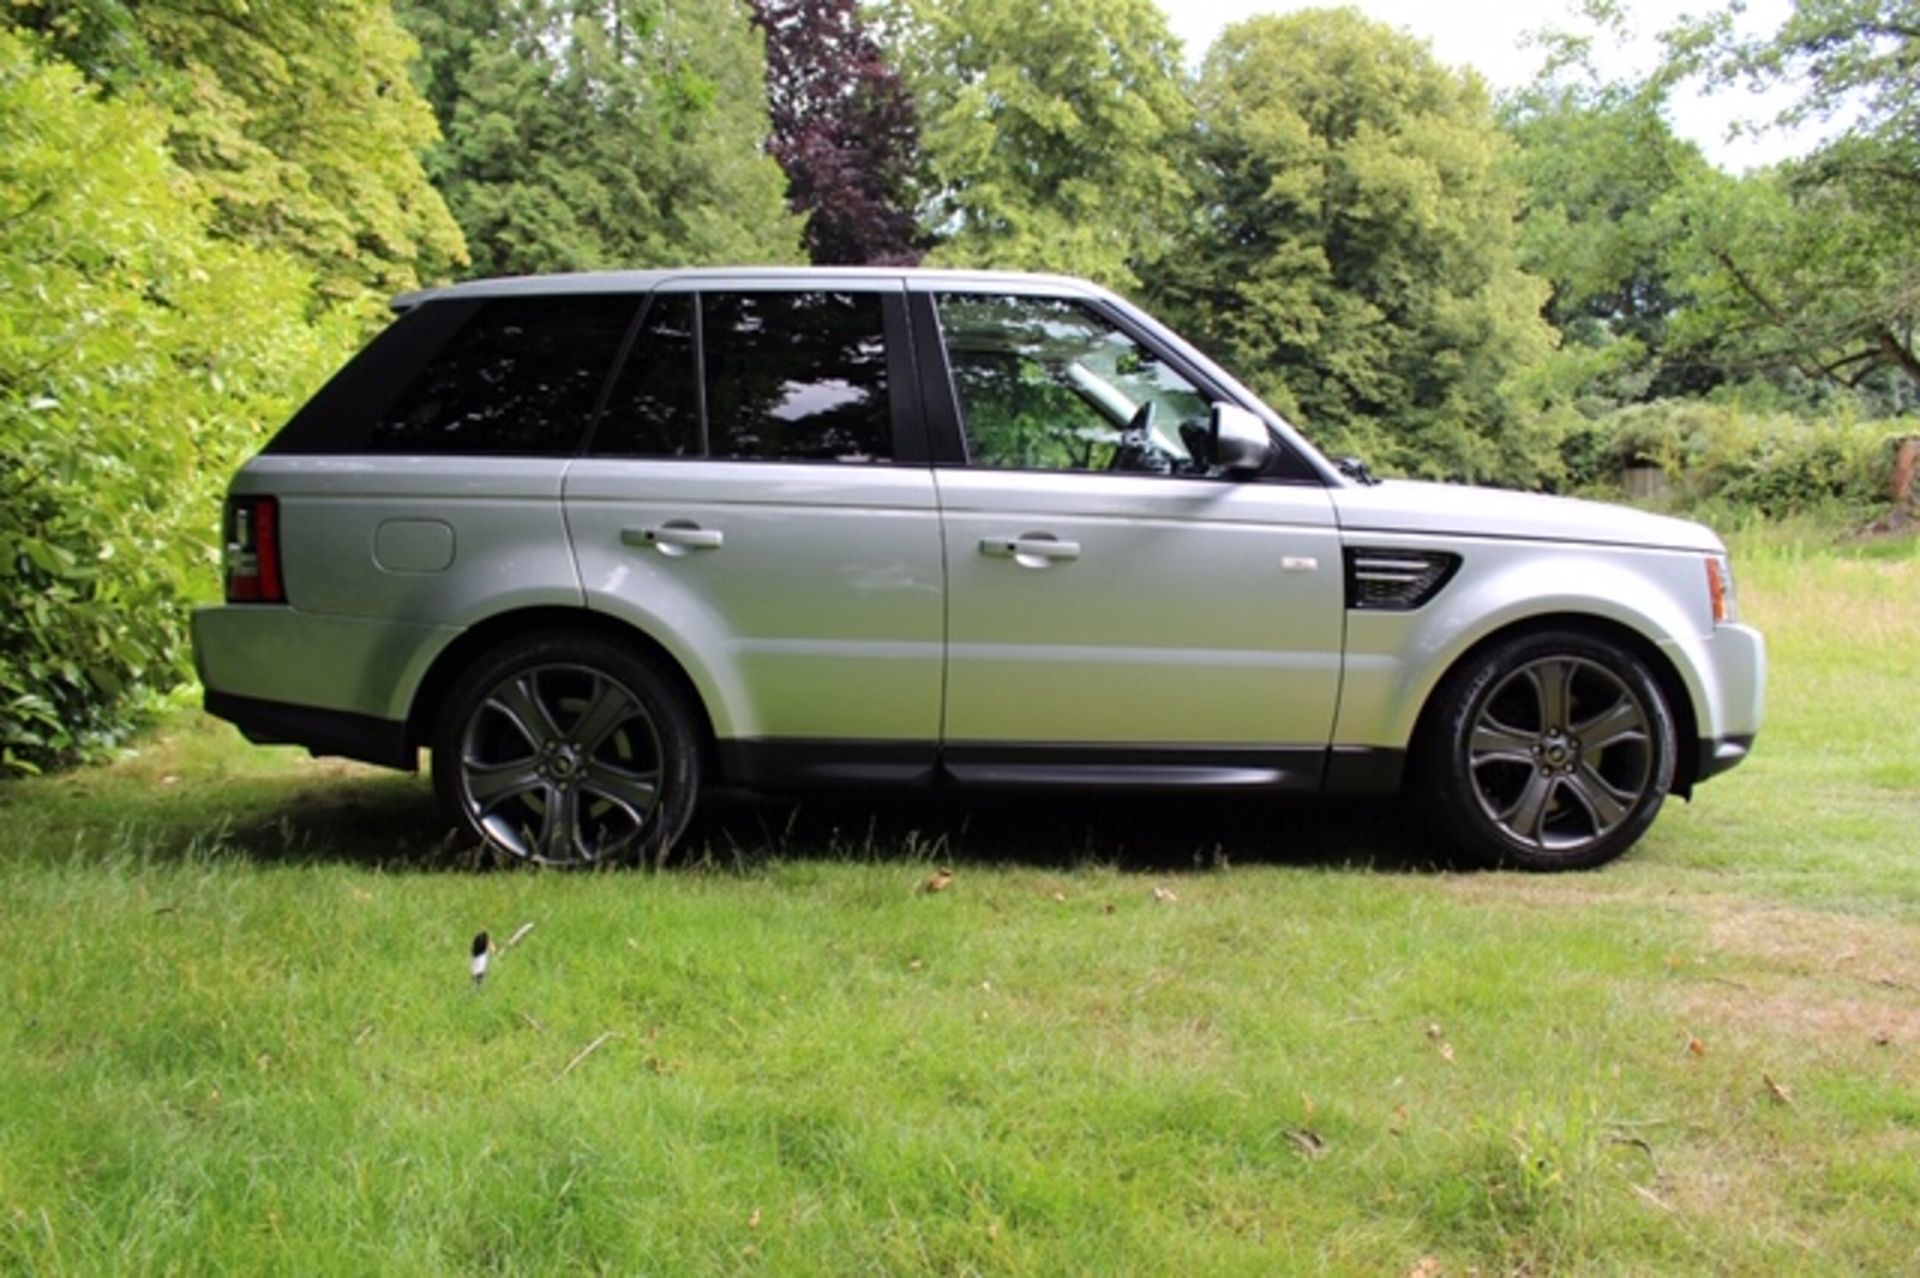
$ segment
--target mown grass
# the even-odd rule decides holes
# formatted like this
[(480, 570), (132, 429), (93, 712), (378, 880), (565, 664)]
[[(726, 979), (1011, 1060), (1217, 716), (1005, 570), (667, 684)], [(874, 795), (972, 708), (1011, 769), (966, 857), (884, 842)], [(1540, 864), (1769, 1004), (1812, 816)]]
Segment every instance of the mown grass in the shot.
[[(243, 746), (225, 729), (190, 715), (120, 764), (0, 790), (0, 1267), (27, 1272), (1408, 1273), (1431, 1256), (1445, 1272), (1910, 1272), (1920, 1265), (1920, 869), (1920, 563), (1911, 546), (1835, 552), (1802, 535), (1752, 534), (1740, 549), (1742, 600), (1774, 649), (1771, 716), (1754, 760), (1667, 813), (1633, 856), (1598, 875), (1547, 879), (1450, 871), (1399, 812), (1210, 803), (721, 807), (701, 825), (691, 864), (659, 874), (478, 873), (442, 852), (422, 782)], [(465, 978), (468, 941), (536, 924), (479, 990)], [(936, 862), (957, 871), (948, 891), (916, 891)]]

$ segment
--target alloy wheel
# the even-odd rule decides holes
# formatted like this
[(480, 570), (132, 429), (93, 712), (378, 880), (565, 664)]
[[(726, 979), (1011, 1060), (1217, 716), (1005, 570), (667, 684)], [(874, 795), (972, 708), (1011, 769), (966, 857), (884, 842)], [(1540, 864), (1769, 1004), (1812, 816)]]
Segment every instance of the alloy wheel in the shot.
[(551, 663), (522, 667), (499, 680), (476, 705), (462, 729), (459, 744), (458, 797), (471, 821), (497, 846), (515, 857), (544, 864), (579, 865), (619, 859), (647, 833), (661, 802), (664, 768), (661, 732), (639, 696), (620, 681), (588, 665)]
[(1482, 811), (1506, 837), (1530, 850), (1556, 855), (1577, 856), (1616, 830), (1637, 811), (1654, 784), (1655, 753), (1649, 709), (1619, 673), (1583, 656), (1555, 655), (1529, 661), (1504, 676), (1477, 708), (1466, 745), (1467, 770)]

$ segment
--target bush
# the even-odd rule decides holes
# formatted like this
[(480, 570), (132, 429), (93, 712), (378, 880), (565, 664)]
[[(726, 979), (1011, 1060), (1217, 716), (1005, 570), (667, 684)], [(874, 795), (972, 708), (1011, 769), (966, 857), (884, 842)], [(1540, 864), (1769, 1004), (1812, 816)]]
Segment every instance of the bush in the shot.
[(1637, 464), (1657, 465), (1671, 483), (1671, 502), (1682, 507), (1706, 503), (1752, 510), (1774, 519), (1821, 510), (1859, 516), (1886, 504), (1895, 442), (1920, 428), (1910, 421), (1859, 421), (1841, 417), (1811, 421), (1785, 413), (1763, 412), (1712, 402), (1668, 400), (1622, 409), (1580, 426), (1563, 438), (1562, 457), (1577, 486), (1617, 488), (1625, 468)]
[(342, 356), (354, 336), (350, 319), (309, 316), (309, 277), (286, 259), (216, 240), (208, 234), (209, 210), (192, 181), (166, 157), (167, 115), (134, 99), (99, 100), (70, 66), (43, 57), (20, 35), (0, 30), (0, 370), (0, 775), (39, 770), (110, 744), (134, 726), (147, 699), (188, 675), (185, 624), (189, 604), (217, 592), (219, 497), (232, 468)]

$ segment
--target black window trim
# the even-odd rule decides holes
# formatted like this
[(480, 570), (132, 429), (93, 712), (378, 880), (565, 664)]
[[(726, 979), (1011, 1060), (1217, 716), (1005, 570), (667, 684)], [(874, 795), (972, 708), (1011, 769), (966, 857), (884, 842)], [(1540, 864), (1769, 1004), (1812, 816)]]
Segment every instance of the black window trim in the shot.
[[(1087, 309), (1195, 385), (1212, 403), (1246, 404), (1194, 364), (1133, 323), (1129, 315), (1096, 296), (1054, 290), (990, 289), (963, 287), (917, 290), (909, 294), (917, 333), (929, 434), (938, 444), (932, 464), (938, 468), (974, 469), (967, 445), (958, 388), (952, 374), (938, 311), (939, 298), (949, 295), (985, 296), (1071, 302)], [(1275, 469), (1250, 480), (1226, 475), (1155, 475), (1146, 471), (1120, 472), (1127, 478), (1146, 477), (1217, 483), (1276, 483), (1325, 487), (1325, 479), (1281, 437), (1273, 435), (1279, 463)], [(1017, 473), (1102, 476), (1113, 472), (1057, 470), (1041, 467), (979, 467)]]

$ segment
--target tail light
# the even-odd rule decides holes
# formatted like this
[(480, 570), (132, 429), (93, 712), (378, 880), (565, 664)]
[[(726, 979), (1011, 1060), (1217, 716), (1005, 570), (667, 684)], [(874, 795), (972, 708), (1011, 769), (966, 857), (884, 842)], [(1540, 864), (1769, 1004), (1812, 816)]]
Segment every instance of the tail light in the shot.
[(282, 570), (280, 533), (277, 498), (269, 496), (235, 496), (228, 499), (225, 521), (226, 600), (230, 603), (286, 603)]

